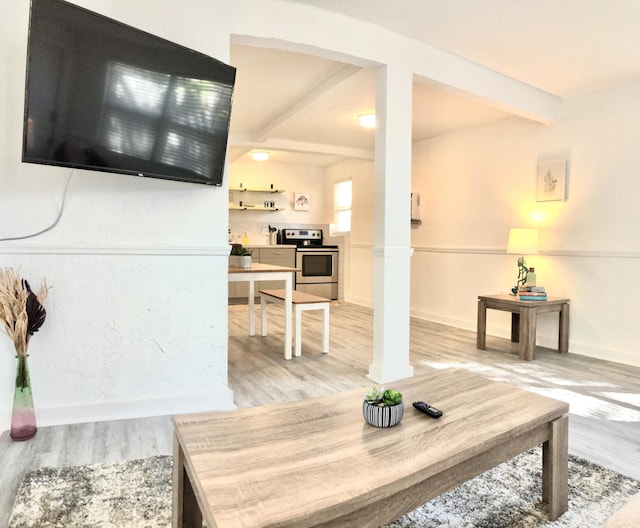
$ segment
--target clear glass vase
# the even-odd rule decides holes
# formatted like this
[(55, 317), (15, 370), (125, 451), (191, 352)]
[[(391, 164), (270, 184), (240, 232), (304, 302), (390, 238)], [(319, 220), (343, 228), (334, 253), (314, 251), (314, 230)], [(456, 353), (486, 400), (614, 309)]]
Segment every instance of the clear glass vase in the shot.
[(37, 428), (33, 400), (27, 357), (27, 354), (17, 356), (18, 362), (17, 367), (10, 435), (13, 440), (27, 440), (33, 437), (37, 433)]

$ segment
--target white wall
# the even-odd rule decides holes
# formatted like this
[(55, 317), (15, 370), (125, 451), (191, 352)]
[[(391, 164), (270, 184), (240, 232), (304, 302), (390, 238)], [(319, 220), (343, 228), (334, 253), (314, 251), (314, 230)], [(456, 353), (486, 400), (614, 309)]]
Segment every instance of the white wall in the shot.
[[(422, 194), (422, 225), (412, 229), (412, 315), (475, 331), (478, 294), (507, 293), (516, 281), (516, 256), (505, 254), (509, 227), (537, 227), (540, 231), (542, 254), (526, 258), (529, 265), (536, 267), (538, 284), (546, 286), (550, 295), (571, 298), (570, 352), (640, 366), (640, 351), (637, 346), (640, 335), (636, 314), (640, 312), (640, 287), (635, 279), (640, 269), (640, 238), (636, 234), (639, 218), (640, 179), (636, 176), (640, 160), (637, 139), (640, 135), (640, 80), (565, 101), (561, 121), (546, 126), (514, 117), (490, 125), (466, 129), (413, 145), (413, 190)], [(567, 202), (535, 202), (536, 174), (538, 159), (566, 158), (570, 165)], [(557, 315), (551, 314), (539, 317), (538, 343), (551, 348), (557, 345)], [(352, 268), (364, 277), (371, 260), (367, 252), (374, 239), (369, 232), (352, 251)], [(488, 311), (488, 333), (509, 337), (510, 314)], [(369, 284), (352, 281), (346, 298), (368, 305), (374, 302)], [(362, 222), (354, 203), (354, 229), (369, 223), (366, 207)]]
[[(20, 163), (26, 49), (29, 2), (18, 2), (1, 23), (0, 99), (3, 118), (0, 127), (0, 238), (31, 234), (52, 224), (60, 208), (65, 184), (71, 176), (63, 214), (56, 228), (34, 239), (0, 243), (0, 266), (19, 267), (22, 275), (36, 285), (44, 276), (53, 287), (45, 304), (47, 321), (30, 343), (30, 365), (39, 425), (139, 416), (233, 407), (232, 394), (227, 385), (227, 236), (227, 189), (25, 164)], [(228, 61), (230, 34), (212, 30), (211, 21), (199, 18), (175, 3), (135, 2), (83, 1), (87, 7)], [(9, 339), (0, 335), (0, 431), (9, 428), (15, 370), (14, 350)]]

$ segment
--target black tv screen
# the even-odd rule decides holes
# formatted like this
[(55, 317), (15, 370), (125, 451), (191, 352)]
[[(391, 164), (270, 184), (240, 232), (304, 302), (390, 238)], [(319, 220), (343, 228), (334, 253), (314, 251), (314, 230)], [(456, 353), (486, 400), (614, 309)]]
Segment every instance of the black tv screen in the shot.
[(214, 185), (221, 185), (226, 153), (236, 68), (208, 56), (61, 0), (32, 0), (29, 29), (22, 161), (26, 162), (96, 170)]

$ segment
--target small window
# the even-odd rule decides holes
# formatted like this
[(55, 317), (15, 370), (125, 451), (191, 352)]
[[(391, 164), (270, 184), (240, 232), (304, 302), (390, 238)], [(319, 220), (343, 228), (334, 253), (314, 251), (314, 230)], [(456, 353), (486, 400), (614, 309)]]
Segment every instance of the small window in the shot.
[(334, 221), (335, 225), (334, 229), (336, 233), (349, 233), (351, 228), (352, 187), (352, 180), (340, 181), (334, 185)]

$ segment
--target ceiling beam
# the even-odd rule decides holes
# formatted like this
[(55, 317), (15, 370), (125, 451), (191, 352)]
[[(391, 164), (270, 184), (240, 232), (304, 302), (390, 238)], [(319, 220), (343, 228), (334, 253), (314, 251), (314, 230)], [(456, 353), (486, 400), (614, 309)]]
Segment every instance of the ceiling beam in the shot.
[(361, 68), (356, 66), (345, 64), (339, 64), (330, 75), (326, 77), (313, 88), (303, 94), (286, 107), (281, 109), (273, 114), (253, 135), (253, 139), (258, 142), (262, 142), (268, 139), (271, 132), (306, 108), (327, 92), (359, 72)]
[(334, 155), (369, 160), (374, 160), (374, 150), (364, 149), (335, 145), (305, 142), (281, 139), (271, 139), (261, 142), (256, 142), (251, 138), (239, 135), (230, 135), (229, 140), (229, 146), (237, 150), (230, 162), (255, 149), (276, 151), (277, 150), (300, 153), (305, 153)]

